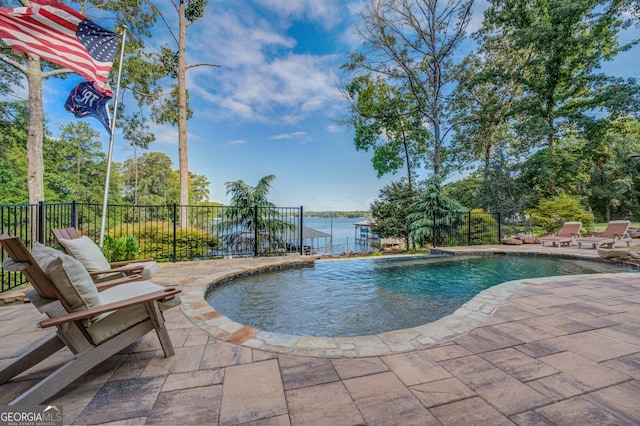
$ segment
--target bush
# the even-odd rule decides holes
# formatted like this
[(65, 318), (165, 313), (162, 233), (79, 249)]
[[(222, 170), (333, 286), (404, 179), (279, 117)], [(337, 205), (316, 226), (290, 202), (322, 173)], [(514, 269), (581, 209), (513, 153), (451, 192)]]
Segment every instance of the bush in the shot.
[[(147, 258), (148, 257), (153, 258), (157, 261), (173, 261), (173, 224), (166, 222), (161, 222), (155, 221), (151, 222), (136, 223), (134, 230), (140, 249), (141, 257)], [(208, 231), (195, 228), (176, 228), (176, 260), (192, 259), (198, 257), (205, 257), (212, 247), (217, 246), (219, 242), (217, 237), (210, 235)], [(116, 236), (131, 233), (131, 225), (122, 224), (120, 228), (113, 231)]]
[(480, 245), (495, 244), (499, 242), (497, 234), (498, 224), (494, 217), (490, 214), (481, 209), (473, 209), (471, 213), (471, 221), (470, 225), (471, 229), (471, 245)]
[(564, 222), (571, 221), (578, 221), (583, 223), (582, 232), (586, 233), (590, 231), (594, 220), (593, 214), (587, 211), (581, 204), (580, 198), (567, 195), (562, 195), (551, 200), (541, 200), (536, 207), (528, 210), (527, 212), (531, 217), (531, 221), (533, 225), (542, 227), (546, 233), (554, 233), (561, 229)]
[(132, 234), (115, 238), (107, 235), (104, 238), (102, 251), (109, 262), (114, 262), (132, 260), (137, 259), (140, 250), (137, 242), (134, 236)]

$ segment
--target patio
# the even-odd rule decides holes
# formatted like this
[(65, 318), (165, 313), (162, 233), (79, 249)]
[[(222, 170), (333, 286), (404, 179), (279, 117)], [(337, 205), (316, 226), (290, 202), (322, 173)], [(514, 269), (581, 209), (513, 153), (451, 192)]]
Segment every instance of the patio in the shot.
[[(203, 301), (203, 291), (211, 282), (242, 272), (303, 261), (298, 257), (239, 259), (163, 264), (153, 282), (183, 286), (183, 306), (166, 312), (166, 320), (177, 355), (165, 359), (153, 332), (136, 344), (108, 360), (48, 402), (63, 407), (65, 424), (337, 424), (445, 424), (520, 424), (639, 424), (640, 416), (640, 276), (636, 273), (589, 275), (512, 282), (470, 301), (463, 315), (411, 331), (399, 331), (376, 336), (339, 340), (272, 336), (226, 319)], [(49, 331), (34, 327), (41, 316), (30, 304), (0, 304), (0, 365), (5, 365)], [(521, 251), (595, 257), (595, 250), (528, 245), (460, 248), (454, 251)], [(48, 370), (41, 366), (0, 387), (0, 404), (6, 404)], [(72, 355), (62, 352), (50, 362), (62, 363)]]

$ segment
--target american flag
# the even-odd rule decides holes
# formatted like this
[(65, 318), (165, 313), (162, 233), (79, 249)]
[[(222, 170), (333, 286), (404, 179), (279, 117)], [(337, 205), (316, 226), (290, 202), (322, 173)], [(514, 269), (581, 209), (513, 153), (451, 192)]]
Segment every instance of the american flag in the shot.
[(99, 26), (76, 11), (54, 0), (31, 0), (31, 7), (0, 8), (0, 38), (16, 51), (31, 53), (76, 72), (89, 81), (95, 81), (98, 88), (107, 94), (112, 95), (108, 82), (108, 77), (117, 49), (118, 35)]

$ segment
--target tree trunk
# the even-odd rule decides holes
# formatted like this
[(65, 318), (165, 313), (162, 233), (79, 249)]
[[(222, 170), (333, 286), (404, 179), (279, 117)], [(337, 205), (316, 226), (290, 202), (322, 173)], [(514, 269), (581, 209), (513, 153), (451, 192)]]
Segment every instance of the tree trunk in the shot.
[(44, 117), (42, 93), (43, 77), (40, 64), (40, 57), (30, 54), (28, 57), (28, 71), (26, 75), (28, 84), (29, 125), (27, 143), (26, 147), (28, 164), (28, 181), (29, 203), (34, 204), (44, 200), (44, 178), (43, 153)]
[(179, 144), (180, 191), (180, 224), (181, 228), (186, 228), (188, 223), (188, 215), (187, 210), (189, 190), (189, 177), (188, 160), (187, 137), (187, 100), (186, 77), (186, 32), (187, 24), (185, 14), (185, 1), (181, 0), (179, 10), (179, 39), (178, 76), (179, 105), (178, 118)]

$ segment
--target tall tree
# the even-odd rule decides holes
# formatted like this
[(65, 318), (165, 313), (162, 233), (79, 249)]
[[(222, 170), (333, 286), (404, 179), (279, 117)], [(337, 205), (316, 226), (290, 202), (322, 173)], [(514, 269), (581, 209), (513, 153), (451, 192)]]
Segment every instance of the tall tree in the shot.
[(166, 17), (161, 14), (163, 20), (175, 43), (176, 47), (172, 49), (165, 44), (156, 58), (162, 64), (165, 74), (178, 81), (170, 88), (171, 96), (162, 97), (163, 102), (155, 107), (153, 116), (156, 121), (162, 123), (167, 123), (178, 126), (180, 185), (180, 198), (179, 203), (181, 207), (180, 220), (180, 225), (185, 228), (188, 222), (189, 182), (187, 130), (187, 120), (193, 114), (188, 105), (188, 92), (186, 84), (186, 73), (188, 69), (203, 66), (216, 67), (220, 65), (207, 63), (187, 64), (186, 60), (187, 46), (187, 31), (189, 26), (203, 16), (208, 0), (171, 0), (178, 18), (177, 35)]
[(402, 92), (409, 92), (415, 100), (416, 109), (432, 130), (432, 172), (437, 175), (441, 173), (443, 164), (443, 150), (444, 140), (450, 128), (447, 122), (449, 111), (449, 100), (445, 95), (446, 88), (455, 82), (451, 70), (457, 50), (466, 34), (466, 30), (470, 20), (473, 0), (371, 0), (362, 14), (362, 28), (358, 31), (362, 41), (362, 48), (352, 54), (346, 69), (356, 72), (372, 73), (383, 77), (388, 84), (400, 87)]
[(518, 131), (535, 142), (544, 141), (543, 145), (553, 149), (558, 137), (562, 136), (567, 124), (584, 125), (594, 119), (594, 111), (599, 110), (599, 115), (608, 114), (615, 115), (638, 111), (638, 86), (635, 80), (615, 78), (597, 72), (603, 62), (613, 59), (619, 52), (626, 50), (637, 43), (637, 39), (621, 44), (618, 37), (621, 30), (631, 25), (632, 21), (623, 15), (624, 0), (490, 0), (490, 7), (486, 12), (481, 36), (486, 42), (500, 38), (507, 38), (513, 47), (513, 58), (524, 49), (528, 52), (525, 66), (527, 71), (513, 76), (523, 88), (523, 96), (516, 107), (516, 113), (523, 118), (518, 124)]

